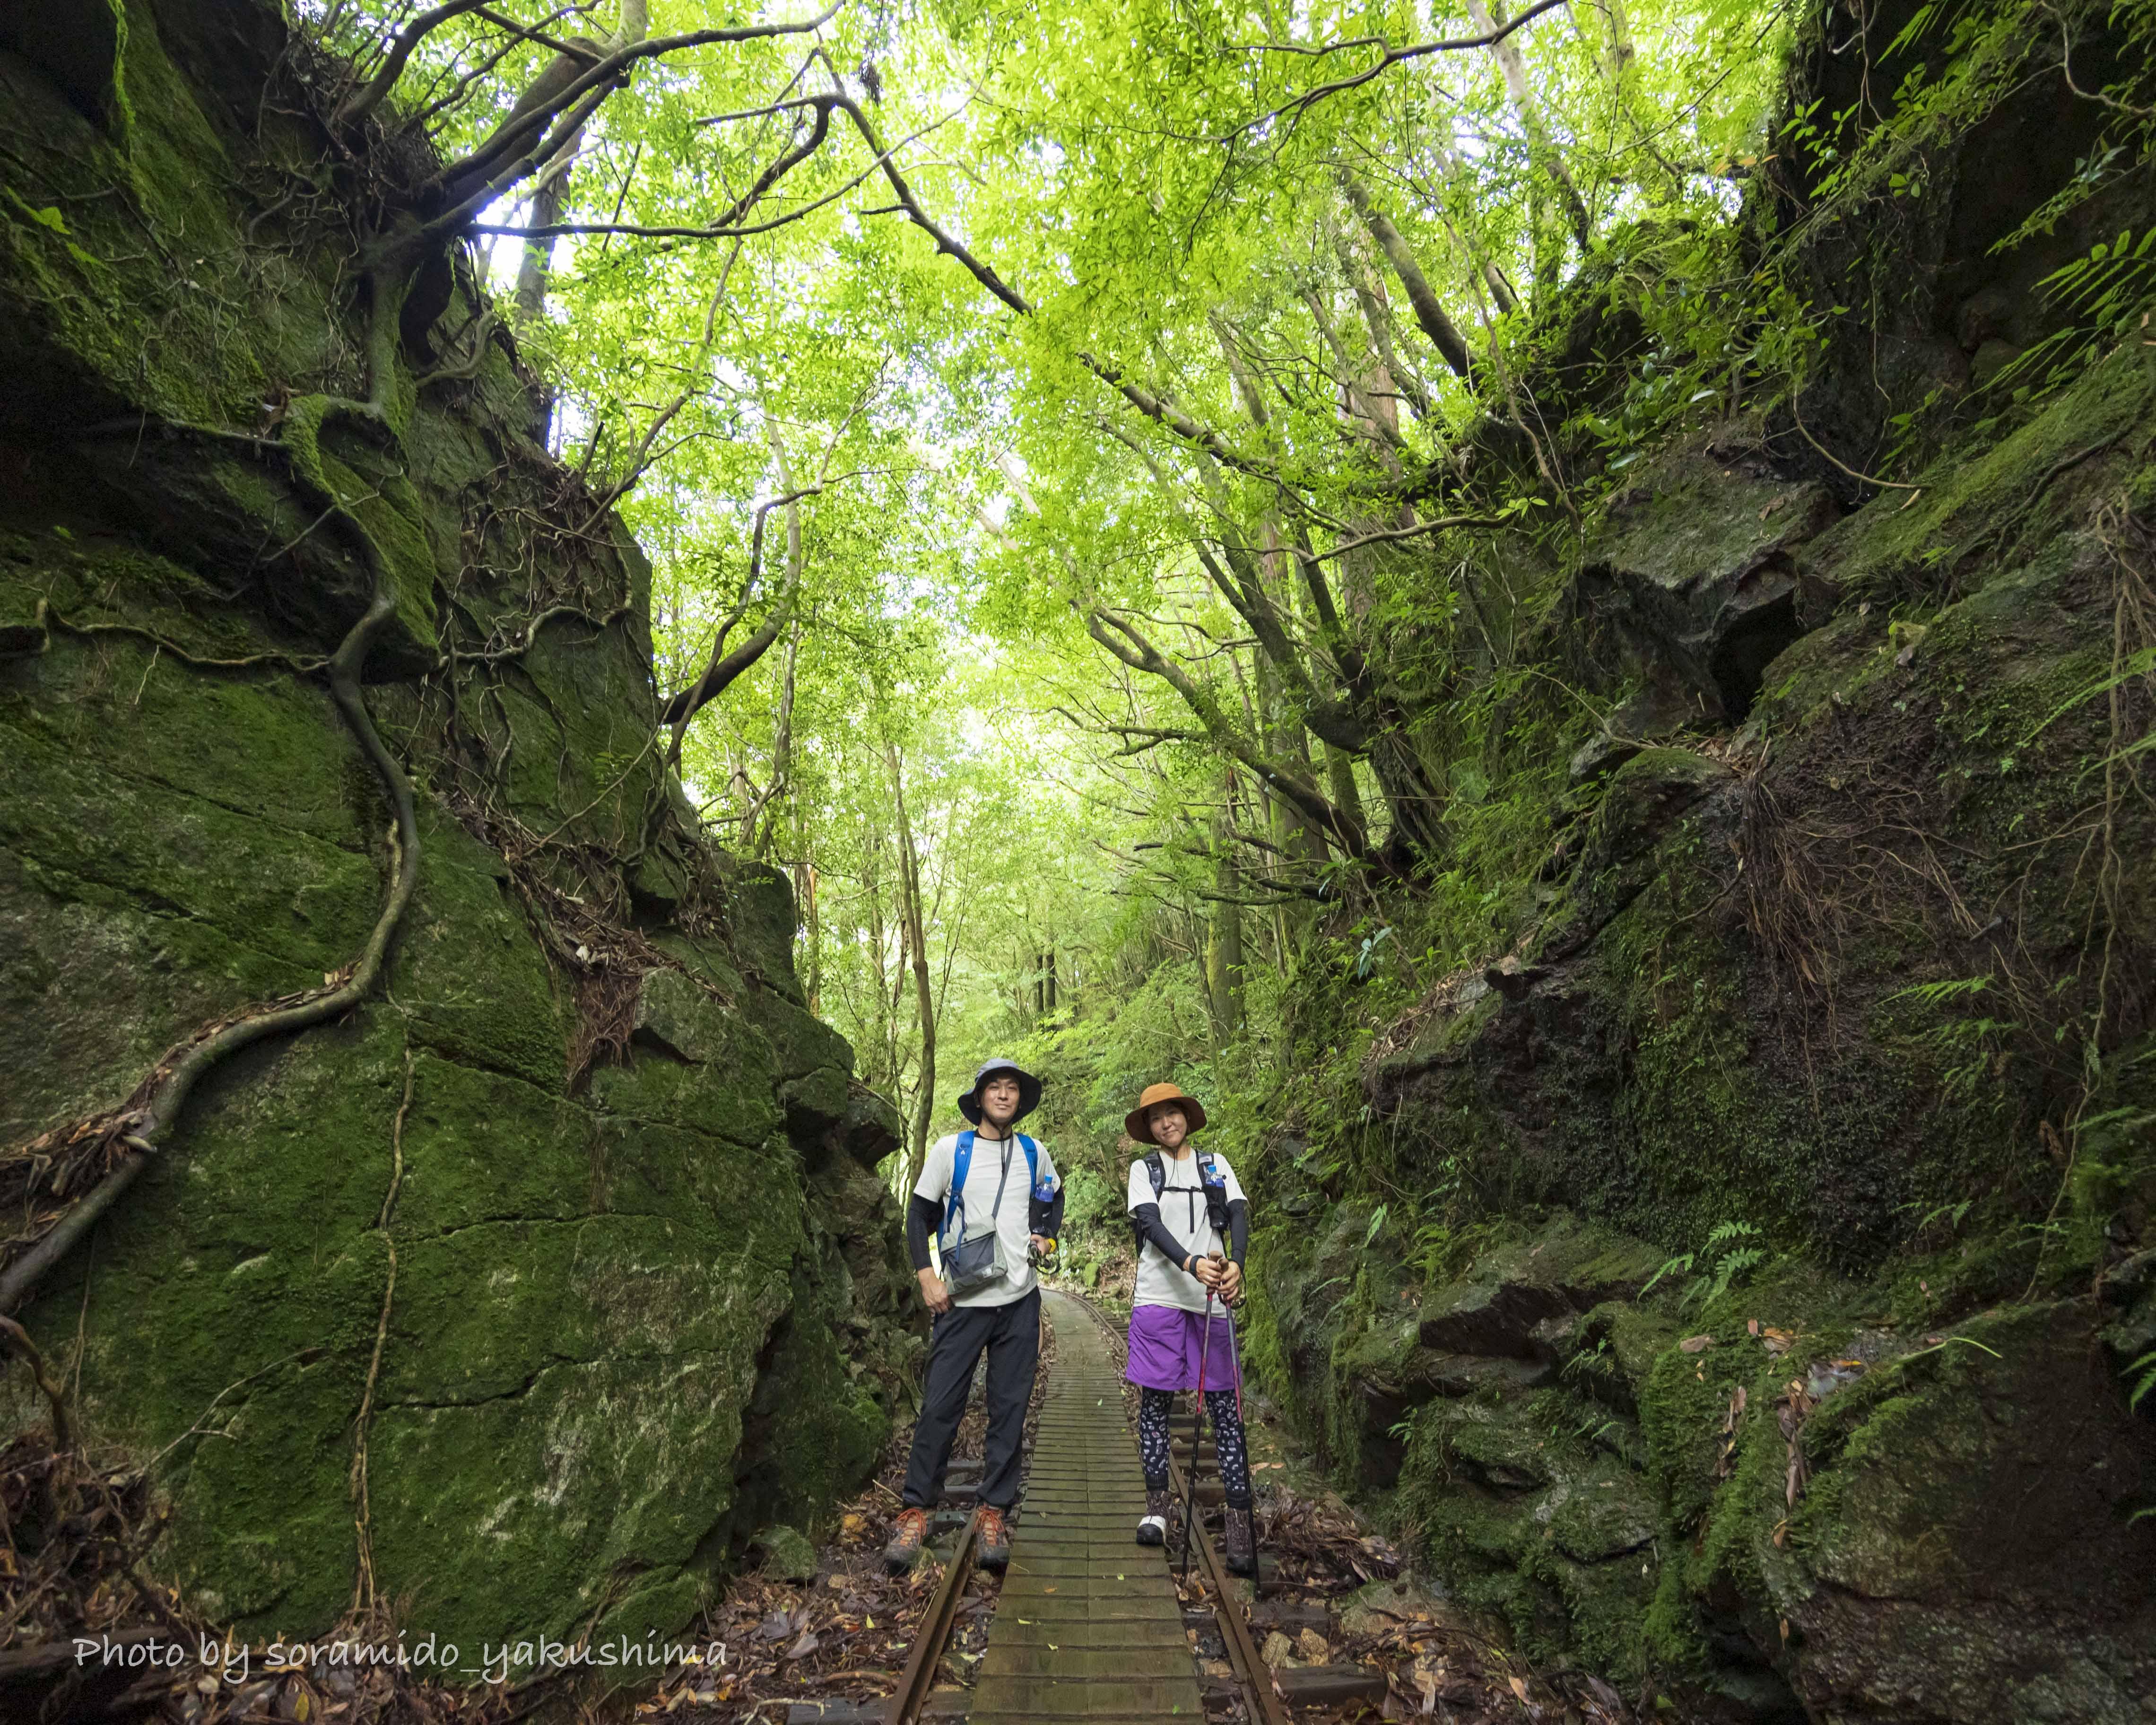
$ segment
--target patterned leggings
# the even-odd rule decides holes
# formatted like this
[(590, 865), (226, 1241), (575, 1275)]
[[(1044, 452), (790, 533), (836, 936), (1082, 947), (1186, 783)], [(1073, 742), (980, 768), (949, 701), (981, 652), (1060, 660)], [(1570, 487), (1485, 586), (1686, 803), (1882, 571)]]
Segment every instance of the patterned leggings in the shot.
[[(1216, 1441), (1219, 1472), (1229, 1505), (1242, 1509), (1251, 1507), (1251, 1485), (1242, 1425), (1237, 1409), (1235, 1389), (1208, 1390), (1204, 1397), (1209, 1425)], [(1168, 1484), (1170, 1445), (1170, 1415), (1175, 1393), (1147, 1387), (1141, 1391), (1138, 1431), (1143, 1469), (1148, 1489), (1164, 1489)]]

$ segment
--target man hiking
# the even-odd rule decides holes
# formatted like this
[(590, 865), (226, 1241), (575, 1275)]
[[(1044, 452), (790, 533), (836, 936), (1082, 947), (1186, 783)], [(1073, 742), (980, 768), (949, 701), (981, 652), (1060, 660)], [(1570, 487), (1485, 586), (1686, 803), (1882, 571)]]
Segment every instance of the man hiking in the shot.
[[(884, 1558), (894, 1574), (913, 1564), (927, 1538), (978, 1360), (987, 1349), (987, 1429), (981, 1484), (978, 1562), (989, 1570), (1006, 1567), (1011, 1549), (1005, 1518), (1018, 1494), (1023, 1425), (1038, 1364), (1040, 1301), (1033, 1261), (1058, 1232), (1063, 1205), (1062, 1184), (1045, 1148), (1014, 1128), (1040, 1101), (1042, 1081), (1006, 1059), (984, 1063), (957, 1106), (973, 1129), (940, 1138), (928, 1151), (907, 1212), (907, 1240), (925, 1302), (934, 1317), (926, 1380), (901, 1503)], [(931, 1233), (938, 1239), (942, 1273), (931, 1264)]]
[(1250, 1476), (1240, 1407), (1240, 1381), (1231, 1318), (1225, 1312), (1240, 1298), (1248, 1227), (1246, 1199), (1224, 1156), (1195, 1150), (1187, 1140), (1206, 1124), (1204, 1107), (1173, 1083), (1147, 1086), (1124, 1124), (1137, 1144), (1153, 1146), (1130, 1164), (1127, 1198), (1139, 1251), (1128, 1337), (1127, 1380), (1140, 1388), (1139, 1440), (1148, 1502), (1136, 1533), (1137, 1543), (1159, 1545), (1168, 1541), (1173, 1504), (1169, 1486), (1170, 1414), (1176, 1392), (1202, 1389), (1226, 1501), (1224, 1556), (1232, 1572), (1249, 1576), (1257, 1572)]

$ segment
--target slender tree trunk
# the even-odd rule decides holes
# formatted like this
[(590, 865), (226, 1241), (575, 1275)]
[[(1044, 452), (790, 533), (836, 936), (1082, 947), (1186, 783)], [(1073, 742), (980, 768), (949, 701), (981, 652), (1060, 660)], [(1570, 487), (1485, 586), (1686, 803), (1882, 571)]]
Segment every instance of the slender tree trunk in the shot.
[[(1301, 717), (1286, 711), (1287, 701), (1276, 675), (1265, 675), (1260, 693), (1269, 721), (1275, 726), (1270, 744), (1272, 752), (1308, 776), (1314, 776), (1308, 746), (1309, 734)], [(1331, 855), (1323, 829), (1269, 786), (1267, 800), (1274, 813), (1275, 839), (1315, 867), (1322, 867)], [(1293, 583), (1284, 567), (1288, 554), (1281, 543), (1275, 522), (1269, 517), (1263, 525), (1264, 547), (1259, 562), (1271, 588), (1291, 613), (1296, 609)]]
[(880, 887), (880, 865), (883, 846), (880, 830), (864, 834), (862, 886), (866, 906), (870, 954), (873, 973), (875, 1004), (874, 1044), (881, 1087), (896, 1091), (897, 1072), (891, 1018), (892, 987), (886, 964), (888, 932), (885, 922)]
[(798, 912), (803, 924), (807, 950), (804, 988), (808, 1010), (813, 1016), (822, 1017), (820, 993), (822, 978), (821, 969), (820, 909), (819, 901), (819, 874), (814, 861), (804, 855), (793, 867)]
[(1328, 744), (1322, 745), (1333, 798), (1337, 804), (1352, 810), (1358, 820), (1366, 820), (1365, 813), (1354, 774), (1353, 757)]
[[(1572, 231), (1583, 254), (1590, 248), (1593, 226), (1587, 207), (1569, 173), (1560, 151), (1548, 136), (1534, 100), (1516, 33), (1491, 46), (1510, 97), (1528, 141), (1530, 156), (1551, 180), (1566, 213)], [(1486, 35), (1505, 21), (1502, 0), (1466, 0), (1469, 12), (1478, 29)]]
[(1683, 172), (1654, 145), (1653, 129), (1642, 116), (1635, 98), (1636, 83), (1632, 70), (1636, 54), (1624, 0), (1590, 0), (1590, 3), (1604, 15), (1608, 37), (1606, 53), (1600, 56), (1614, 107), (1631, 131), (1637, 148), (1654, 163), (1673, 194), (1681, 196), (1685, 186)]
[[(520, 334), (543, 314), (547, 286), (551, 273), (553, 239), (549, 237), (526, 240), (521, 258), (515, 295), (514, 326)], [(580, 140), (572, 140), (550, 169), (544, 172), (530, 199), (528, 225), (533, 228), (552, 226), (560, 221), (567, 203), (574, 157)]]
[(1241, 1033), (1244, 1014), (1245, 961), (1241, 906), (1235, 901), (1243, 893), (1240, 874), (1235, 864), (1231, 812), (1235, 778), (1232, 768), (1225, 773), (1223, 807), (1214, 818), (1212, 838), (1215, 860), (1214, 901), (1205, 948), (1205, 973), (1218, 1054), (1223, 1054)]
[(927, 953), (918, 857), (912, 839), (905, 797), (901, 757), (895, 745), (886, 744), (886, 755), (893, 790), (899, 845), (901, 902), (915, 984), (920, 1037), (919, 1077), (910, 1152), (908, 1190), (919, 1179), (934, 1111), (937, 1055), (935, 1006)]
[[(1517, 298), (1502, 270), (1458, 228), (1449, 214), (1440, 209), (1440, 214), (1455, 245), (1471, 260), (1501, 314), (1509, 314), (1516, 306)], [(1455, 154), (1444, 142), (1433, 140), (1432, 149), (1442, 177), (1467, 189), (1471, 198), (1473, 194), (1472, 183), (1464, 172)]]
[(1419, 421), (1431, 418), (1432, 406), (1419, 378), (1401, 363), (1393, 336), (1390, 307), (1382, 280), (1366, 264), (1343, 230), (1336, 234), (1336, 247), (1344, 273), (1355, 295), (1383, 379), (1383, 388), (1404, 399)]
[(754, 854), (759, 861), (767, 861), (777, 835), (782, 809), (792, 803), (793, 743), (793, 719), (796, 691), (796, 678), (800, 630), (798, 618), (789, 630), (783, 670), (782, 691), (775, 722), (771, 784), (759, 832), (755, 837)]
[(1373, 200), (1366, 187), (1344, 168), (1339, 173), (1341, 186), (1350, 204), (1393, 269), (1424, 331), (1449, 367), (1472, 388), (1475, 384), (1475, 364), (1464, 338), (1443, 307), (1404, 237)]
[[(521, 341), (543, 316), (554, 241), (551, 237), (526, 241), (521, 258), (514, 302), (513, 328)], [(539, 227), (558, 223), (567, 206), (572, 169), (581, 141), (581, 134), (565, 147), (554, 167), (545, 172), (530, 199), (528, 226)], [(542, 447), (550, 447), (555, 403), (554, 391), (543, 379), (534, 382), (531, 390), (532, 436)]]

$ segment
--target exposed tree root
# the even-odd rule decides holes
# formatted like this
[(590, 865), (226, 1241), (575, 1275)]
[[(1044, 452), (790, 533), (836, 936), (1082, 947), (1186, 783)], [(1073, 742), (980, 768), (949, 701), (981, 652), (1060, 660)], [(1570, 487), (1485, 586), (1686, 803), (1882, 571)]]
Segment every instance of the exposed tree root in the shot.
[(26, 1209), (39, 1187), (55, 1195), (72, 1186), (78, 1172), (94, 1166), (103, 1170), (95, 1187), (58, 1216), (13, 1243), (13, 1254), (0, 1279), (0, 1313), (12, 1312), (139, 1177), (173, 1128), (192, 1091), (204, 1076), (224, 1060), (266, 1037), (303, 1030), (340, 1016), (372, 994), (418, 882), (419, 844), (411, 783), (379, 736), (365, 706), (359, 675), (374, 642), (396, 614), (396, 598), (374, 548), (362, 531), (360, 537), (375, 568), (375, 597), (326, 664), (330, 691), (340, 714), (384, 786), (393, 810), (390, 882), (380, 915), (362, 952), (323, 987), (205, 1026), (168, 1051), (121, 1106), (54, 1129), (4, 1158), (21, 1172)]
[(11, 1318), (0, 1317), (0, 1343), (26, 1363), (41, 1393), (46, 1396), (53, 1416), (55, 1448), (63, 1452), (72, 1450), (75, 1445), (74, 1429), (69, 1398), (63, 1380), (54, 1373), (43, 1354), (24, 1329)]
[(374, 1612), (377, 1606), (372, 1532), (367, 1447), (373, 1403), (393, 1307), (398, 1267), (394, 1236), (388, 1231), (403, 1177), (403, 1138), (415, 1088), (415, 1060), (408, 1037), (404, 1055), (404, 1078), (401, 1100), (392, 1126), (393, 1165), (390, 1182), (375, 1225), (383, 1240), (388, 1263), (383, 1296), (361, 1404), (354, 1422), (354, 1452), (348, 1478), (354, 1515), (357, 1563), (352, 1609), (353, 1615)]

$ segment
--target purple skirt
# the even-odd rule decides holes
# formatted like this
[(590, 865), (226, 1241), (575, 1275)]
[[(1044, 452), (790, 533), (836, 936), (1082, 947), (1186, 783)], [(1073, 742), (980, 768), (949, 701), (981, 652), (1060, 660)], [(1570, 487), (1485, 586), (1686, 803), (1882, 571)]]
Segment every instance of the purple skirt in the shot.
[(1127, 1380), (1142, 1388), (1173, 1391), (1196, 1389), (1203, 1353), (1204, 1388), (1208, 1390), (1240, 1388), (1232, 1317), (1217, 1311), (1209, 1322), (1202, 1315), (1166, 1306), (1144, 1305), (1133, 1307), (1128, 1333)]

